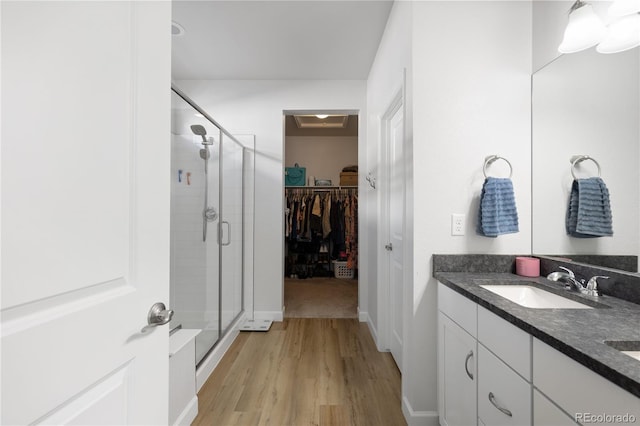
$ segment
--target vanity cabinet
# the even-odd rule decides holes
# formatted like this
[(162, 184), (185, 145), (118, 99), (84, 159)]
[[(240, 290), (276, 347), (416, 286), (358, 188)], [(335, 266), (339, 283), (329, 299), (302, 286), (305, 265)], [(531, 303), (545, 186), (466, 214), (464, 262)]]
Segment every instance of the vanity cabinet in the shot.
[(478, 416), (485, 425), (531, 425), (531, 336), (523, 331), (482, 307), (478, 305), (478, 387)]
[(440, 424), (449, 426), (474, 424), (479, 425), (508, 425), (567, 426), (579, 424), (640, 424), (640, 398), (627, 391), (545, 343), (439, 282), (438, 290), (438, 396)]
[(531, 336), (444, 285), (438, 285), (438, 365), (439, 413), (441, 425), (512, 425), (522, 426), (531, 424)]
[[(575, 424), (574, 419), (583, 424), (640, 424), (640, 398), (621, 388), (543, 342), (533, 338), (533, 381), (538, 401), (546, 402), (540, 398), (548, 398), (556, 410), (564, 413), (570, 424)], [(534, 412), (534, 424), (538, 425), (553, 424), (566, 424), (561, 422), (550, 423), (545, 418), (550, 414), (536, 404)], [(556, 412), (553, 418), (561, 418), (560, 414)]]
[(438, 389), (439, 417), (441, 426), (477, 425), (477, 359), (476, 320), (476, 304), (461, 296), (450, 289), (444, 287), (438, 291), (438, 303), (440, 310), (438, 314)]

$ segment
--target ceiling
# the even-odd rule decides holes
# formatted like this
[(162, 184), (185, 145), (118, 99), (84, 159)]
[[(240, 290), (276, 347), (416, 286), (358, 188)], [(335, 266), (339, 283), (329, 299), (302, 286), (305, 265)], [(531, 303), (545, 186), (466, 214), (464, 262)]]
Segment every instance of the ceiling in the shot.
[[(285, 136), (313, 136), (318, 137), (343, 136), (358, 137), (358, 115), (348, 115), (344, 127), (315, 126), (299, 127), (293, 115), (285, 115)], [(317, 119), (317, 122), (322, 122), (322, 119)]]
[(393, 1), (381, 0), (338, 1), (334, 0), (249, 1), (239, 0), (230, 1), (204, 0), (197, 1), (173, 0), (173, 20), (185, 29), (184, 35), (172, 37), (172, 80), (195, 79), (238, 80), (247, 79), (305, 80), (310, 79), (349, 80), (363, 80), (367, 77), (381, 39)]

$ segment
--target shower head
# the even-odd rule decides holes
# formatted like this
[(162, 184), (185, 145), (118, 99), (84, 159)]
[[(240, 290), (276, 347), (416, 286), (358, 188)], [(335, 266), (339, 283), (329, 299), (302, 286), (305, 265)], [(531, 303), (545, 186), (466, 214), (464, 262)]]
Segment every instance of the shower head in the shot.
[(207, 141), (206, 134), (207, 134), (206, 130), (203, 125), (195, 124), (190, 126), (191, 130), (194, 134), (199, 135), (203, 138), (203, 143), (207, 143)]

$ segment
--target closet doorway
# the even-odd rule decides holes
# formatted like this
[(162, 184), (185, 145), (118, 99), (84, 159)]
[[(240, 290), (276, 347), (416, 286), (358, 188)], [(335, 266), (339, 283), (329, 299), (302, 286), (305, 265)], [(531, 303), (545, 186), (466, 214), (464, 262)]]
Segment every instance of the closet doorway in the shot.
[(285, 168), (284, 205), (284, 292), (285, 318), (358, 318), (358, 114), (353, 111), (289, 111), (284, 113), (284, 162)]

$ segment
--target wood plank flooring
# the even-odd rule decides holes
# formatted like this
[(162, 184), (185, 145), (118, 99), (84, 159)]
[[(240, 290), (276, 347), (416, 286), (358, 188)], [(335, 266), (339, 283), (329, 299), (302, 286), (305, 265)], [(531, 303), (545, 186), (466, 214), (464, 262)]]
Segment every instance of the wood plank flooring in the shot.
[(357, 318), (358, 290), (358, 279), (339, 279), (331, 277), (315, 277), (307, 279), (296, 279), (284, 278), (284, 290), (285, 318)]
[(390, 354), (378, 352), (366, 324), (353, 319), (325, 319), (292, 318), (273, 324), (269, 332), (244, 332), (239, 335), (199, 393), (199, 415), (192, 424), (212, 426), (291, 425), (343, 426), (356, 425), (371, 426), (376, 425), (387, 426), (406, 425), (401, 409), (400, 374)]

